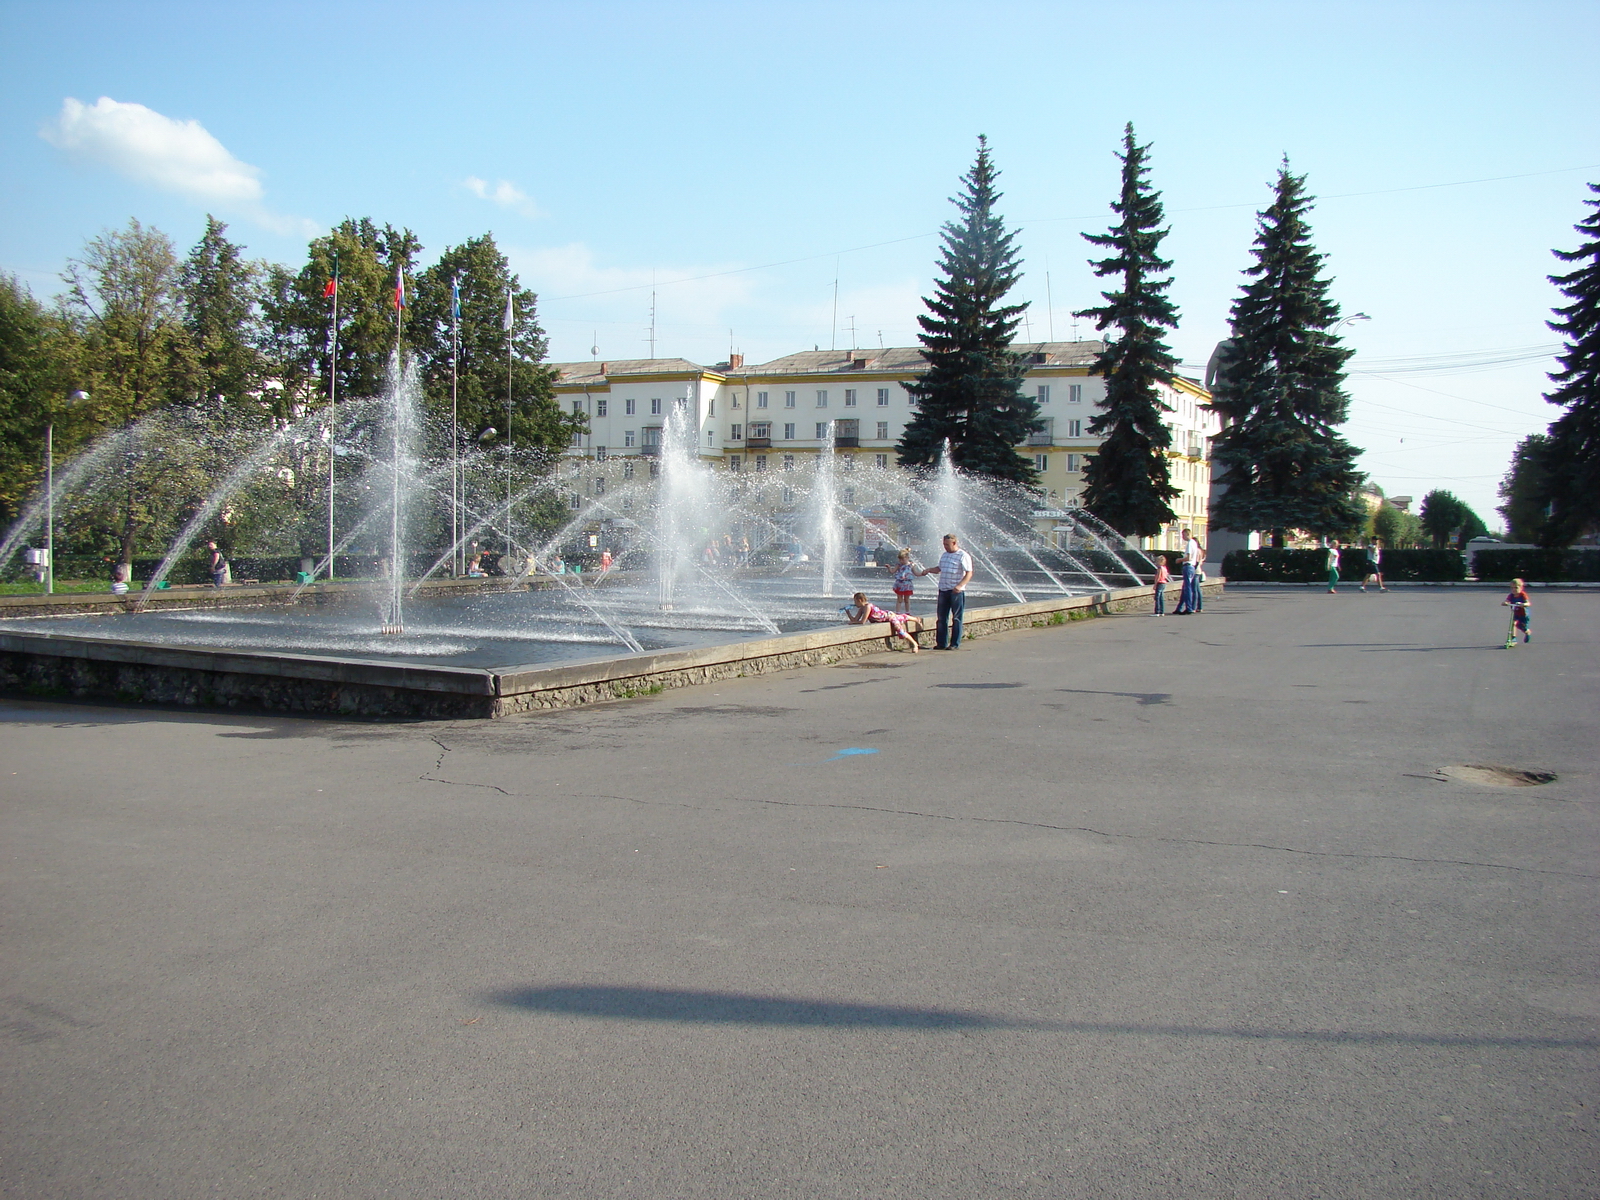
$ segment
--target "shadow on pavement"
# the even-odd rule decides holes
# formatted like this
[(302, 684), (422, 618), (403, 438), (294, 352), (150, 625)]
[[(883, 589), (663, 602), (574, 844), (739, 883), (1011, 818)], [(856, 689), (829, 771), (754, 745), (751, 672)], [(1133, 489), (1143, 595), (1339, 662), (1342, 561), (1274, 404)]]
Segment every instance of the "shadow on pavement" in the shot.
[(1019, 1019), (981, 1012), (928, 1007), (861, 1004), (794, 997), (760, 996), (740, 993), (616, 985), (554, 985), (490, 991), (479, 998), (501, 1007), (539, 1013), (636, 1021), (857, 1029), (1014, 1030), (1118, 1036), (1200, 1038), (1366, 1045), (1407, 1045), (1423, 1047), (1496, 1047), (1530, 1049), (1600, 1050), (1600, 1039), (1533, 1036), (1482, 1036), (1378, 1031), (1298, 1030)]

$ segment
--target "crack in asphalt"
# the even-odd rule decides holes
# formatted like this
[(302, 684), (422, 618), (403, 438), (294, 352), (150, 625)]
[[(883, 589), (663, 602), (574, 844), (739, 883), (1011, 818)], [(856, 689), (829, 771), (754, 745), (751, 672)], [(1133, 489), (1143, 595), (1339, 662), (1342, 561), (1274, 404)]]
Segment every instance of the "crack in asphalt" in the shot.
[[(1288, 846), (1107, 831), (1085, 826), (1064, 826), (1015, 818), (966, 816), (833, 802), (785, 801), (765, 798), (725, 797), (727, 802), (781, 807), (837, 809), (956, 822), (1011, 825), (1052, 831), (1081, 833), (1111, 839), (1159, 842), (1173, 844), (1261, 850), (1311, 857), (1398, 861), (1422, 864), (1462, 866), (1585, 879), (1600, 879), (1600, 875), (1546, 868), (1538, 868), (1491, 862), (1432, 858), (1358, 851), (1318, 851)], [(609, 794), (570, 793), (573, 797), (617, 800), (643, 806), (679, 807), (700, 811), (707, 806), (678, 802)], [(525, 798), (527, 793), (514, 793), (494, 785), (444, 779), (428, 773), (418, 779), (450, 785), (486, 788), (514, 798)], [(451, 748), (433, 737), (441, 752), (433, 770), (439, 769)]]
[(433, 767), (418, 777), (419, 781), (436, 782), (452, 786), (465, 786), (493, 790), (508, 797), (519, 797), (521, 793), (514, 793), (495, 785), (446, 779), (438, 776), (437, 772), (442, 768), (445, 757), (454, 750), (435, 736), (430, 738), (439, 748), (440, 752)]

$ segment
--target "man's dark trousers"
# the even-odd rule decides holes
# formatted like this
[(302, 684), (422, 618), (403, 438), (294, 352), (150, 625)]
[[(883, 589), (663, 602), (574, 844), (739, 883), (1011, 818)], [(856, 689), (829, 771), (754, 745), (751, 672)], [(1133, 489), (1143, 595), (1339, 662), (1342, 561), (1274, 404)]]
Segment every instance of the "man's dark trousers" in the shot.
[(936, 649), (954, 649), (959, 647), (962, 635), (965, 599), (965, 591), (939, 590), (937, 603)]

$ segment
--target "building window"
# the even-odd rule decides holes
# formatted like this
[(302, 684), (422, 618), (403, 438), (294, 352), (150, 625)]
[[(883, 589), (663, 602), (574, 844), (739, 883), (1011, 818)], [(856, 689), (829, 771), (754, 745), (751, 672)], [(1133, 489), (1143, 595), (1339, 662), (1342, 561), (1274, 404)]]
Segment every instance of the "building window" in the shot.
[(582, 432), (576, 431), (571, 435), (571, 446), (575, 448), (581, 447), (583, 436)]
[(857, 406), (857, 393), (855, 389), (846, 389), (844, 393), (844, 405), (847, 407), (853, 407)]
[(1068, 436), (1074, 438), (1078, 438), (1082, 436), (1082, 421), (1077, 419), (1068, 421)]
[(625, 407), (624, 410), (625, 415), (631, 416), (636, 414), (636, 400), (633, 398), (627, 398), (624, 402)]
[(783, 427), (784, 431), (784, 440), (794, 440), (796, 427), (794, 423), (785, 423)]
[(660, 415), (662, 411), (660, 398), (652, 398), (650, 402), (651, 407), (650, 409), (651, 415)]
[(816, 422), (815, 427), (815, 436), (816, 440), (825, 440), (829, 435), (829, 422)]
[(742, 460), (740, 456), (736, 455), (731, 455), (728, 460), (728, 466), (730, 471), (736, 473), (740, 472), (742, 468)]
[(889, 463), (887, 454), (875, 454), (875, 466), (880, 469), (887, 469)]
[(572, 403), (572, 410), (574, 415), (583, 415), (584, 409), (582, 400), (574, 400)]
[(687, 398), (681, 397), (677, 397), (674, 401), (676, 411), (683, 412), (687, 410)]
[(599, 445), (596, 449), (596, 461), (603, 462), (607, 460), (607, 447)]
[(569, 495), (568, 501), (569, 509), (573, 510), (577, 510), (581, 508), (582, 498), (580, 494), (574, 492)]
[(783, 456), (783, 469), (786, 471), (793, 471), (795, 464), (795, 457), (791, 454), (787, 454)]
[(1081, 403), (1082, 399), (1083, 388), (1081, 384), (1073, 384), (1068, 386), (1068, 403)]
[(706, 431), (707, 445), (710, 446), (714, 444), (714, 431), (709, 429)]
[(737, 409), (741, 408), (737, 394), (730, 394), (730, 407), (733, 409)]
[(730, 432), (730, 441), (736, 441), (742, 440), (743, 433), (741, 424), (736, 424), (731, 425)]
[(604, 417), (608, 415), (608, 399), (601, 398), (596, 400), (596, 415), (600, 417)]
[(844, 473), (854, 473), (856, 462), (856, 456), (849, 454), (844, 454), (841, 460), (841, 468)]
[(816, 407), (820, 408), (824, 408), (828, 407), (828, 392), (825, 390), (818, 390), (816, 393)]
[(708, 399), (707, 417), (710, 418), (715, 416), (715, 398)]
[(797, 393), (791, 390), (785, 392), (785, 407), (790, 408), (796, 407), (796, 401)]
[(1070, 473), (1078, 472), (1081, 468), (1081, 456), (1077, 454), (1068, 454), (1066, 457), (1066, 470)]
[(594, 493), (596, 496), (605, 494), (606, 488), (606, 479), (603, 477), (596, 477), (593, 481), (593, 487)]
[(769, 405), (769, 392), (762, 391), (757, 393), (757, 408), (766, 409)]
[(1034, 465), (1037, 472), (1042, 474), (1047, 471), (1049, 463), (1048, 455), (1044, 454), (1036, 454), (1034, 457)]
[(750, 424), (749, 433), (751, 438), (771, 438), (771, 422), (756, 422)]
[(767, 468), (767, 455), (757, 455), (755, 458), (755, 470), (758, 472), (765, 472)]
[(623, 467), (623, 479), (630, 480), (634, 478), (635, 464), (631, 459), (624, 462)]
[(1039, 385), (1037, 393), (1038, 402), (1042, 405), (1050, 402), (1050, 385)]
[(876, 394), (878, 406), (888, 406), (889, 402), (890, 389), (886, 387), (878, 388)]
[(855, 488), (846, 488), (844, 491), (844, 503), (848, 506), (855, 506)]
[(635, 446), (635, 431), (628, 430), (624, 432), (624, 444), (625, 448), (631, 448)]
[(655, 478), (659, 476), (660, 472), (660, 464), (658, 459), (651, 459), (649, 463), (649, 474), (651, 478)]
[(877, 440), (887, 440), (889, 437), (889, 423), (885, 421), (876, 422), (876, 432), (875, 436)]

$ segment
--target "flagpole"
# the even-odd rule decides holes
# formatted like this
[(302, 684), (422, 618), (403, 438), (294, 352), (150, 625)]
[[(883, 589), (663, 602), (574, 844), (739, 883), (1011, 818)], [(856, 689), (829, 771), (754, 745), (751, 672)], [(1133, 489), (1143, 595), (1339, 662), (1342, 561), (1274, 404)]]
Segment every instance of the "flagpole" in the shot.
[(336, 248), (333, 252), (333, 300), (331, 324), (329, 383), (329, 457), (327, 539), (328, 543), (327, 578), (331, 583), (334, 577), (335, 534), (334, 525), (335, 478), (335, 439), (337, 391), (337, 367), (339, 284), (338, 252)]
[(506, 434), (507, 458), (506, 558), (508, 563), (512, 552), (511, 514), (512, 500), (512, 488), (511, 441), (513, 408), (512, 375), (513, 332), (514, 324), (514, 293), (508, 288), (508, 295), (505, 322), (507, 337), (508, 409)]
[(452, 441), (452, 501), (451, 506), (452, 552), (451, 573), (458, 578), (462, 573), (460, 564), (459, 493), (459, 456), (460, 442), (458, 420), (458, 373), (460, 309), (459, 280), (458, 275), (452, 283), (452, 357), (451, 361), (452, 419), (450, 428)]

